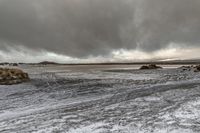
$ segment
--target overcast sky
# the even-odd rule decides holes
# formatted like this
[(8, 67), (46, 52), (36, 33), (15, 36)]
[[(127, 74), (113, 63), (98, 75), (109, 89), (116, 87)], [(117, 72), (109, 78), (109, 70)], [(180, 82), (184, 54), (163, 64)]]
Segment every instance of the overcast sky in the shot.
[(166, 60), (171, 59), (177, 59), (200, 58), (198, 54), (200, 51), (200, 0), (0, 0), (0, 61), (4, 61), (35, 62), (43, 60), (56, 60), (59, 62), (88, 62), (119, 61), (127, 60), (128, 61), (152, 59)]

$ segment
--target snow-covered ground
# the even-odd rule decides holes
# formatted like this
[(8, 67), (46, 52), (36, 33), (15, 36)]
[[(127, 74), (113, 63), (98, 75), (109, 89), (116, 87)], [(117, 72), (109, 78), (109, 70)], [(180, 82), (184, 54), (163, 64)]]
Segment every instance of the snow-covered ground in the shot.
[(30, 74), (31, 82), (18, 85), (8, 86), (0, 86), (0, 133), (27, 133), (31, 132), (36, 133), (181, 133), (200, 133), (200, 73), (189, 72), (187, 71), (183, 72), (181, 69), (177, 69), (170, 67), (160, 70), (136, 70), (137, 66), (119, 66), (46, 66), (42, 67), (36, 66), (21, 66), (22, 69)]

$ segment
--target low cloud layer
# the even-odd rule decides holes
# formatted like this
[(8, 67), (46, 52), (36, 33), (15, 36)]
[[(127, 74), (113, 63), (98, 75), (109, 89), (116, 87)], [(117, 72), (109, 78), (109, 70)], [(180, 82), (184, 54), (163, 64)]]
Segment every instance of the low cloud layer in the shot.
[(135, 62), (148, 61), (162, 61), (179, 60), (196, 59), (200, 59), (200, 55), (199, 54), (200, 48), (190, 48), (186, 49), (178, 47), (172, 47), (170, 46), (164, 49), (155, 51), (156, 52), (146, 52), (135, 50), (130, 50), (120, 49), (111, 51), (108, 55), (91, 56), (83, 58), (79, 58), (71, 57), (66, 55), (58, 54), (53, 52), (49, 52), (45, 50), (37, 50), (27, 49), (26, 47), (22, 46), (17, 46), (15, 47), (7, 47), (6, 50), (0, 50), (0, 60), (3, 62), (14, 62), (18, 63), (19, 62), (32, 63), (36, 63), (44, 61), (49, 61), (61, 63), (98, 63), (119, 62), (130, 62), (137, 61)]
[[(196, 49), (200, 48), (200, 1), (196, 0), (189, 1), (187, 0), (109, 0), (61, 0), (57, 1), (53, 0), (0, 0), (0, 42), (1, 52), (12, 51), (12, 49), (23, 46), (27, 52), (34, 51), (33, 54), (37, 54), (37, 52), (46, 51), (67, 57), (75, 59), (93, 57), (108, 57), (115, 51), (119, 51), (122, 49), (126, 51), (140, 51), (148, 55), (160, 51), (164, 49), (167, 50), (172, 42), (174, 47), (181, 47), (181, 49)], [(1, 58), (7, 58), (2, 56)]]

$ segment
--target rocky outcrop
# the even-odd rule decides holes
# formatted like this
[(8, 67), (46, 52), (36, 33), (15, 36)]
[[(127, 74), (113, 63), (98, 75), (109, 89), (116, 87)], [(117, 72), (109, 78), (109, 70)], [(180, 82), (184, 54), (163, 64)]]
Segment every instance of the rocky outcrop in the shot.
[(194, 65), (190, 66), (183, 66), (178, 69), (181, 69), (183, 71), (187, 71), (200, 72), (200, 65), (192, 66)]
[(195, 69), (194, 72), (200, 72), (200, 65), (198, 65), (193, 68)]
[(142, 70), (148, 69), (146, 70), (151, 69), (161, 69), (163, 68), (154, 64), (149, 64), (151, 65), (145, 65), (140, 68)]
[(22, 70), (14, 68), (10, 69), (11, 68), (0, 68), (0, 85), (9, 85), (18, 84), (20, 83), (29, 81), (30, 79), (27, 73), (23, 72)]
[(0, 63), (1, 66), (18, 66), (20, 64), (16, 63), (11, 63), (3, 62), (5, 63)]
[(183, 66), (178, 69), (181, 69), (183, 71), (191, 71), (192, 68), (193, 70), (193, 66)]

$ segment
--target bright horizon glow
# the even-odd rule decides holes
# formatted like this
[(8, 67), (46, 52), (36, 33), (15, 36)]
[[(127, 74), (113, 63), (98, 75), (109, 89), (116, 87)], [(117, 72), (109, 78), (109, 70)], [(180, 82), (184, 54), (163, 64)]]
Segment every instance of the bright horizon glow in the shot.
[(178, 48), (172, 47), (170, 47), (153, 52), (149, 53), (138, 50), (128, 50), (124, 49), (114, 50), (108, 55), (104, 56), (89, 56), (86, 58), (78, 58), (72, 57), (65, 55), (59, 54), (52, 52), (44, 50), (38, 50), (40, 51), (33, 50), (26, 48), (23, 46), (18, 46), (16, 47), (11, 47), (7, 48), (10, 50), (6, 51), (0, 50), (0, 62), (14, 62), (19, 63), (17, 62), (30, 63), (36, 63), (44, 61), (50, 61), (60, 63), (102, 63), (117, 62), (121, 63), (126, 62), (130, 62), (151, 61), (162, 61), (179, 60), (196, 59), (200, 59), (200, 55), (199, 54), (200, 48), (187, 48), (187, 49), (176, 47)]

